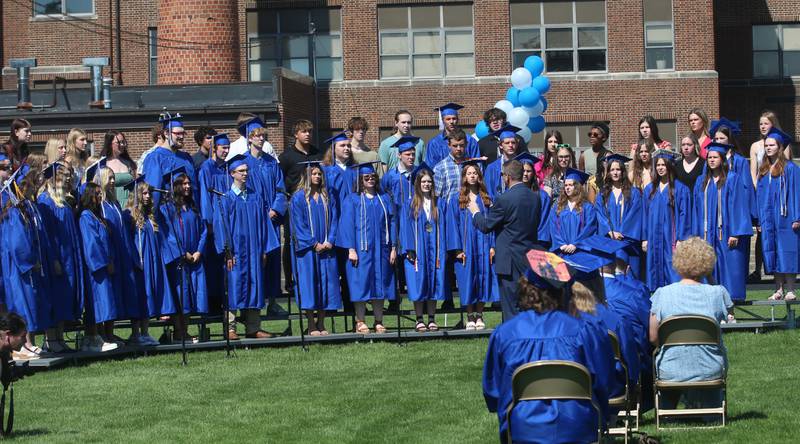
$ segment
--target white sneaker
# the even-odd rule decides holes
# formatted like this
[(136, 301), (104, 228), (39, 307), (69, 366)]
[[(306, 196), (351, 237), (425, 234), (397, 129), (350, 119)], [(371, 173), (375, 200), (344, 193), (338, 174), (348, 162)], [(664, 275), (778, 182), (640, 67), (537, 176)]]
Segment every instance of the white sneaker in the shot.
[(727, 319), (727, 323), (730, 324), (735, 324), (736, 322), (736, 320), (733, 314), (728, 314)]
[(470, 320), (466, 324), (465, 330), (476, 330), (476, 324), (475, 322)]
[(116, 343), (112, 343), (106, 342), (99, 336), (85, 337), (80, 350), (84, 351), (97, 353), (106, 352), (117, 349), (119, 347)]
[(485, 324), (482, 318), (478, 318), (475, 322), (476, 330), (481, 330), (485, 329)]
[(39, 347), (35, 346), (29, 348), (27, 345), (23, 345), (19, 351), (13, 351), (12, 356), (13, 360), (33, 360), (41, 358), (42, 351)]

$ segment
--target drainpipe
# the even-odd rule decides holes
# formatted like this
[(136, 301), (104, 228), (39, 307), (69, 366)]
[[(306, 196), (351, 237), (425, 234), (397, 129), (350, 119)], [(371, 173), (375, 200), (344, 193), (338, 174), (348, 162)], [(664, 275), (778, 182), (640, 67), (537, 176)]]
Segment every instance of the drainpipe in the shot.
[(29, 110), (33, 108), (30, 91), (29, 80), (30, 68), (38, 66), (35, 58), (29, 58), (25, 59), (9, 59), (9, 65), (17, 70), (18, 88), (18, 102), (16, 106), (17, 109), (22, 109)]

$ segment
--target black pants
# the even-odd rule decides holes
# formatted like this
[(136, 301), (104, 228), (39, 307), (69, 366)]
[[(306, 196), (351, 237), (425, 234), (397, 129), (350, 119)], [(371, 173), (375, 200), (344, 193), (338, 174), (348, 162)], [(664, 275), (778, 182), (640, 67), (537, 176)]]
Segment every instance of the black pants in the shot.
[(288, 293), (293, 293), (293, 282), (291, 258), (290, 252), (292, 247), (291, 242), (290, 230), (287, 223), (283, 227), (283, 237), (282, 260), (284, 280), (284, 290)]

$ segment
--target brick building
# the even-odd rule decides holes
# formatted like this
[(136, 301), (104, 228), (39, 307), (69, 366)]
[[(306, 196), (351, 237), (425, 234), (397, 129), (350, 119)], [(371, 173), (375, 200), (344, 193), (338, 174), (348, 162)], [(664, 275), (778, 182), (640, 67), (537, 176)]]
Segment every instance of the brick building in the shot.
[[(350, 116), (361, 115), (371, 123), (367, 143), (374, 147), (391, 131), (395, 111), (405, 107), (415, 115), (415, 132), (427, 139), (436, 131), (435, 106), (451, 101), (463, 104), (462, 124), (471, 128), (486, 109), (505, 96), (509, 73), (531, 53), (543, 56), (552, 85), (546, 117), (549, 126), (560, 129), (569, 143), (585, 148), (588, 123), (601, 119), (611, 126), (611, 146), (622, 151), (636, 139), (638, 118), (651, 113), (659, 122), (663, 138), (674, 141), (687, 130), (686, 111), (697, 105), (713, 116), (724, 115), (744, 122), (744, 143), (754, 140), (759, 111), (767, 106), (779, 112), (784, 128), (796, 134), (799, 126), (797, 88), (791, 77), (800, 75), (800, 1), (678, 0), (575, 0), (571, 1), (445, 0), (111, 0), (4, 0), (0, 5), (3, 33), (0, 45), (3, 90), (0, 94), (0, 131), (17, 115), (31, 119), (38, 141), (78, 125), (96, 136), (109, 128), (121, 129), (136, 142), (130, 145), (134, 153), (148, 148), (146, 131), (164, 105), (187, 116), (189, 128), (208, 123), (230, 130), (239, 110), (260, 113), (269, 125), (269, 139), (280, 151), (289, 141), (291, 124), (300, 117), (318, 122), (319, 139), (344, 125)], [(85, 57), (108, 57), (103, 74), (113, 78), (110, 109), (90, 109), (90, 70), (81, 64)], [(58, 102), (54, 107), (17, 111), (17, 74), (9, 60), (36, 57), (37, 67), (31, 69), (32, 102), (35, 106)], [(541, 136), (534, 136), (529, 147), (541, 148)]]

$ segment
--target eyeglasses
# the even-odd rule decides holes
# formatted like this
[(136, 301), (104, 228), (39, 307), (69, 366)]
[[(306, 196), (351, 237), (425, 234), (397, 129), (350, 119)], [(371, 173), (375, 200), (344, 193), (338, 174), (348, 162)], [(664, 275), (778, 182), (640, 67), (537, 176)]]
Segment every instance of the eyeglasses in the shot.
[(181, 136), (185, 135), (185, 131), (172, 131), (171, 133), (176, 136)]
[(376, 176), (374, 175), (365, 175), (363, 178), (363, 180), (368, 181), (372, 181), (376, 180)]
[(215, 137), (210, 135), (209, 135), (204, 137), (206, 138), (204, 139), (209, 140), (211, 140)]

